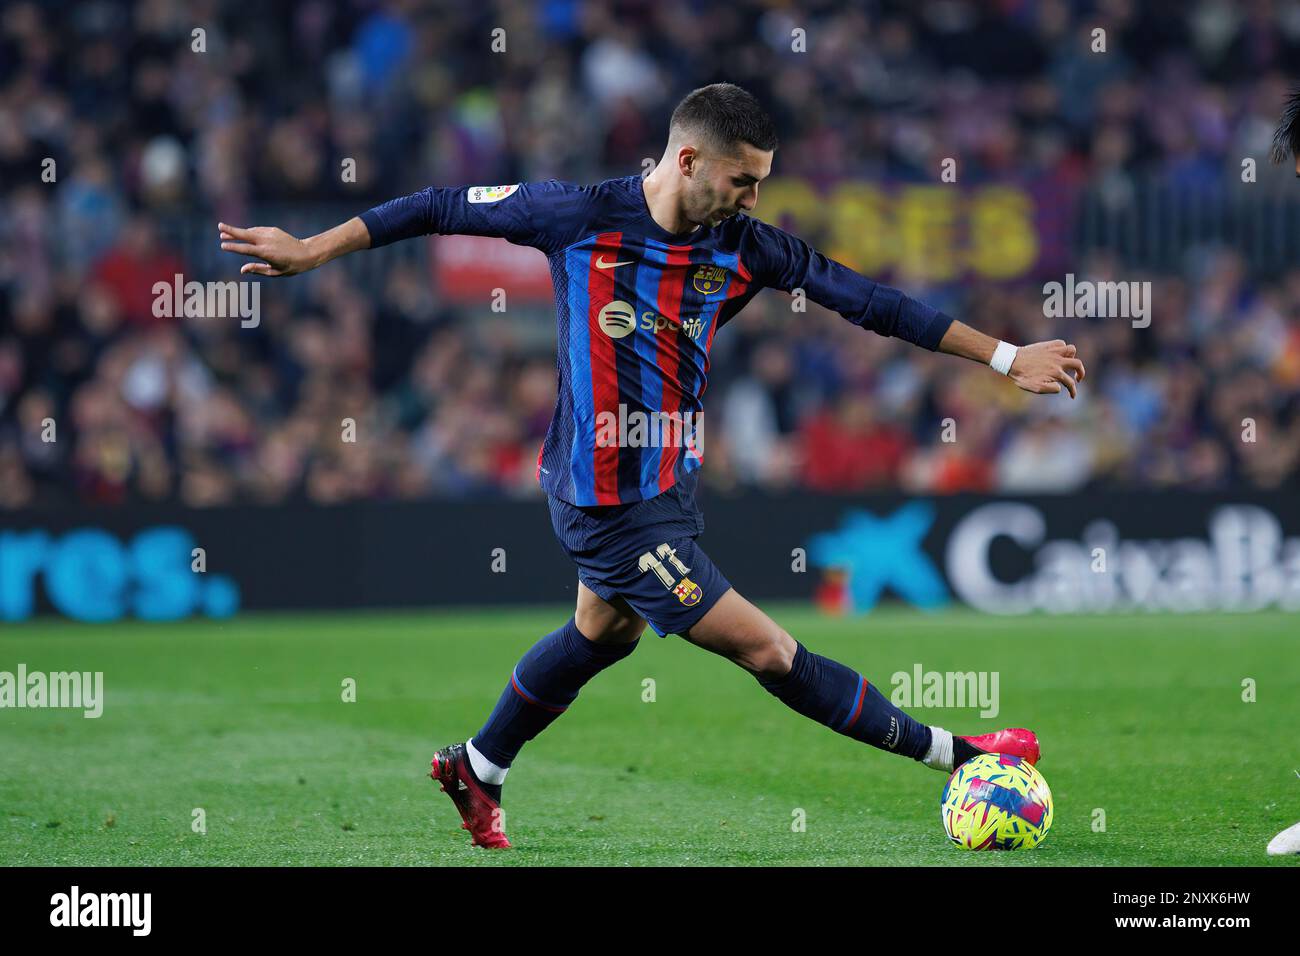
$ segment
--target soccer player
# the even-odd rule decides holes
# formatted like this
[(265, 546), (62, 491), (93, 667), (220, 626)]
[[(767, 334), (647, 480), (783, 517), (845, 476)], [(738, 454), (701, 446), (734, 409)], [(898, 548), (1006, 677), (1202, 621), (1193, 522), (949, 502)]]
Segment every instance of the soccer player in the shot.
[(990, 365), (1027, 392), (1074, 394), (1086, 371), (1073, 346), (1059, 340), (1017, 347), (992, 338), (822, 255), (797, 237), (749, 216), (778, 147), (773, 124), (756, 99), (736, 85), (713, 84), (687, 94), (672, 114), (666, 150), (654, 171), (581, 186), (555, 180), (500, 186), (432, 187), (378, 206), (328, 231), (301, 241), (275, 227), (237, 228), (220, 223), (221, 249), (254, 257), (240, 271), (272, 277), (303, 273), (346, 253), (432, 233), (494, 236), (538, 248), (550, 258), (558, 323), (558, 402), (536, 465), (558, 539), (578, 568), (576, 614), (523, 654), (486, 722), (472, 738), (437, 751), (430, 774), (452, 798), (476, 846), (510, 847), (498, 813), (503, 781), (519, 750), (567, 710), (588, 680), (633, 652), (648, 622), (660, 638), (671, 633), (737, 663), (785, 705), (841, 734), (946, 772), (981, 752), (1011, 753), (1035, 763), (1041, 754), (1035, 734), (1018, 728), (966, 738), (913, 720), (856, 671), (807, 648), (736, 591), (695, 541), (703, 526), (695, 495), (701, 460), (697, 428), (714, 334), (762, 289), (797, 290), (866, 330)]

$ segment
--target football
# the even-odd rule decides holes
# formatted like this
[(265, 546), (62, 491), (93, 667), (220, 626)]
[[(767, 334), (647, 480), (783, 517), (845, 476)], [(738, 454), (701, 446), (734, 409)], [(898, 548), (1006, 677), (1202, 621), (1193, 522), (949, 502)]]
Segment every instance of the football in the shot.
[(1052, 797), (1047, 782), (1034, 766), (1018, 757), (1004, 754), (981, 754), (958, 767), (948, 779), (941, 797), (941, 816), (946, 833), (954, 844), (967, 850), (1008, 850), (1031, 849), (1040, 843), (1049, 831), (1053, 817)]

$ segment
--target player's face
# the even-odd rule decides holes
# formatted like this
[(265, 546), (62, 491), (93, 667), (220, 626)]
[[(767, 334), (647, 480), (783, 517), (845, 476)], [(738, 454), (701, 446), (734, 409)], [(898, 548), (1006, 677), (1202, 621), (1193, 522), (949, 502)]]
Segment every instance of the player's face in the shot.
[(730, 155), (698, 153), (687, 196), (687, 215), (690, 220), (702, 225), (713, 226), (742, 211), (747, 212), (753, 209), (757, 203), (759, 182), (770, 174), (773, 152), (761, 150), (746, 143), (740, 143)]

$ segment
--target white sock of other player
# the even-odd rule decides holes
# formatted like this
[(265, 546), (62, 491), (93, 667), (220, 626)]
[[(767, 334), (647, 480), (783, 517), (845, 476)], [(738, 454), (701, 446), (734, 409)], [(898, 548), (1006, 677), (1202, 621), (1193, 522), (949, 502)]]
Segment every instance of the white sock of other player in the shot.
[[(483, 783), (498, 785), (503, 783), (509, 768), (501, 768), (490, 761), (475, 748), (471, 738), (466, 745), (467, 755), (475, 775)], [(951, 743), (949, 749), (951, 762)]]

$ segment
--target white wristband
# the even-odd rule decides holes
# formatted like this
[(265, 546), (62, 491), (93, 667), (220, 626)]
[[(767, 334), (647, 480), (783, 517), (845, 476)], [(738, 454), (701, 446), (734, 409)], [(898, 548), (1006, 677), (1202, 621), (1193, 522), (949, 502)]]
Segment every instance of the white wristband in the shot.
[(1004, 375), (1008, 375), (1019, 348), (1004, 341), (999, 341), (989, 364), (996, 371)]

